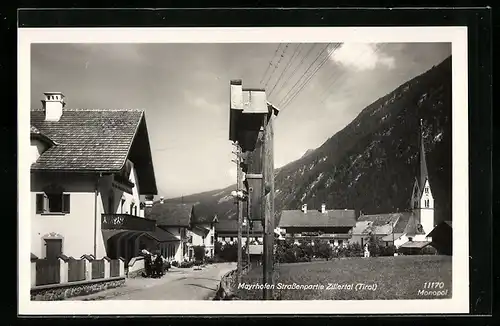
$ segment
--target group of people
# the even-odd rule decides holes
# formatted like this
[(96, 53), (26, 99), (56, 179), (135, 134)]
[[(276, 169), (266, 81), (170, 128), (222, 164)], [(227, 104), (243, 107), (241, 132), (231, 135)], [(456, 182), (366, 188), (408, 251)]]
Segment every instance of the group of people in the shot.
[(168, 271), (168, 266), (165, 260), (162, 256), (160, 252), (152, 253), (145, 249), (144, 248), (141, 252), (144, 257), (145, 261), (145, 271), (143, 274), (144, 277), (151, 277), (155, 278), (160, 277), (164, 275), (165, 271)]

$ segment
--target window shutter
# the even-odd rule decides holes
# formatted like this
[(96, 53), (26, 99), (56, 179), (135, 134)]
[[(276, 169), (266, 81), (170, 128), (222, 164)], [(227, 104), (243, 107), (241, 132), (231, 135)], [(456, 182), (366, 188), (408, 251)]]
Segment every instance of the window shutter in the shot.
[(42, 214), (44, 211), (44, 202), (45, 202), (44, 198), (44, 194), (36, 194), (36, 214)]
[(70, 194), (62, 194), (63, 198), (62, 209), (63, 213), (70, 213)]

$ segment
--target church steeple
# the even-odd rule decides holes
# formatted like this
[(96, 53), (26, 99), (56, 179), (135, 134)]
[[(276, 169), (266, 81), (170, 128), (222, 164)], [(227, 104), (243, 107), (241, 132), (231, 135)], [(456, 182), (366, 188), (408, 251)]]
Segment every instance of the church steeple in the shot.
[(419, 187), (422, 192), (424, 188), (426, 181), (429, 179), (427, 166), (426, 161), (425, 148), (423, 132), (423, 121), (424, 120), (420, 119), (420, 150), (420, 183)]

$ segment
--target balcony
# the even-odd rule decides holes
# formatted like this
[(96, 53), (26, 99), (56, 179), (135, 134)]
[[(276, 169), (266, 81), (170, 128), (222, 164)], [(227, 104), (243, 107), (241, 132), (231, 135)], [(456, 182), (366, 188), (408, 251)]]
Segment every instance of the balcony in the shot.
[(154, 220), (149, 220), (144, 218), (131, 215), (127, 214), (102, 214), (101, 225), (101, 229), (120, 229), (127, 230), (150, 231), (155, 231), (156, 224)]

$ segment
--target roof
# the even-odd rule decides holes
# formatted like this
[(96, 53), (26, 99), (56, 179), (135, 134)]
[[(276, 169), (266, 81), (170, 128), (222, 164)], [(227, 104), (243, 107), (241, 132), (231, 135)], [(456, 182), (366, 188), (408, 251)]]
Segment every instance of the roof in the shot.
[[(421, 131), (420, 142), (420, 194), (421, 196), (424, 190), (425, 183), (429, 178), (429, 176), (426, 162), (425, 147), (425, 141)], [(421, 124), (422, 124), (422, 120), (421, 119)], [(422, 125), (421, 126), (422, 129)]]
[(308, 210), (306, 214), (300, 210), (282, 210), (279, 227), (283, 228), (290, 227), (352, 227), (356, 225), (355, 210), (328, 210), (325, 214), (318, 210)]
[[(413, 213), (411, 212), (400, 212), (396, 213), (381, 214), (367, 215), (362, 215), (358, 218), (358, 222), (364, 222), (368, 221), (372, 222), (371, 229), (373, 233), (377, 234), (400, 233), (404, 233), (404, 232), (409, 220)], [(354, 233), (354, 230), (352, 234), (363, 234), (361, 233)], [(392, 231), (393, 222), (394, 224), (394, 230)]]
[(30, 127), (30, 135), (31, 137), (40, 139), (43, 141), (44, 141), (50, 145), (55, 145), (56, 143), (51, 139), (44, 134), (40, 132), (37, 128), (32, 125)]
[(428, 245), (430, 245), (431, 242), (427, 241), (409, 241), (400, 246), (400, 248), (405, 248), (409, 249), (412, 248), (416, 248), (420, 249)]
[[(234, 220), (219, 220), (217, 224), (215, 225), (215, 229), (217, 233), (225, 233), (229, 234), (232, 233), (236, 234), (238, 230), (238, 221), (233, 219)], [(250, 234), (263, 233), (263, 229), (261, 223), (258, 223), (254, 222), (251, 229)], [(247, 228), (245, 225), (242, 229), (243, 230), (243, 234), (244, 236), (247, 232)]]
[(444, 231), (443, 226), (445, 226), (445, 225), (449, 227), (450, 233), (452, 229), (452, 221), (444, 221), (440, 223), (430, 232), (429, 231), (428, 237), (432, 237), (436, 236), (436, 232), (441, 232), (439, 231), (435, 231), (440, 229)]
[(392, 241), (393, 239), (395, 240), (400, 238), (403, 234), (404, 233), (396, 233), (392, 234), (393, 233), (389, 234), (381, 238), (383, 239), (380, 240), (385, 241)]
[(169, 226), (181, 226), (188, 227), (190, 224), (190, 217), (193, 204), (172, 203), (164, 202), (163, 204), (158, 201), (153, 203), (150, 211), (146, 214), (148, 218), (156, 220), (156, 225)]
[(420, 234), (425, 234), (425, 233), (421, 225), (418, 224), (413, 214), (412, 213), (405, 228), (403, 233), (407, 234), (408, 236), (412, 236)]
[(198, 224), (209, 223), (213, 222), (217, 215), (212, 205), (202, 203), (198, 203), (192, 206), (191, 217), (191, 223), (194, 224)]
[(173, 234), (161, 228), (158, 227), (154, 230), (156, 231), (149, 232), (145, 232), (149, 235), (154, 238), (158, 241), (161, 242), (180, 241), (180, 240), (176, 238)]
[(157, 191), (144, 111), (135, 109), (64, 109), (59, 121), (46, 121), (44, 109), (31, 109), (31, 130), (35, 135), (37, 131), (57, 143), (42, 154), (32, 166), (32, 170), (53, 171), (119, 172), (125, 165), (127, 159), (131, 160), (135, 165), (138, 175), (142, 193), (157, 194)]

